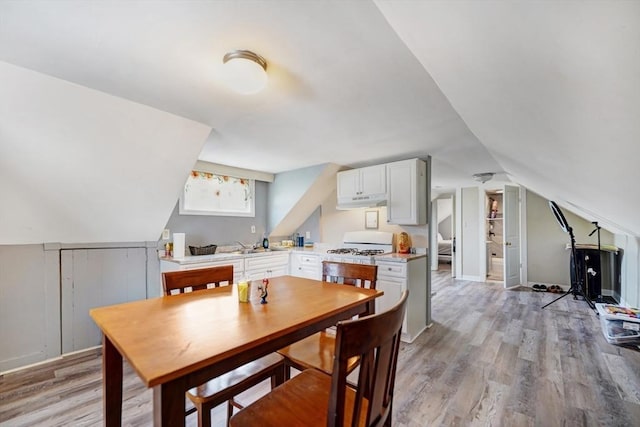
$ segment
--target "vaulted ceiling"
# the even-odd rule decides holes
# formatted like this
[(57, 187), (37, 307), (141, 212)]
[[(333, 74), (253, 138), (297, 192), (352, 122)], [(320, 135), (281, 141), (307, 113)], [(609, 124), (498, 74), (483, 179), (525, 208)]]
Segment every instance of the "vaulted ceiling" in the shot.
[[(4, 1), (0, 2), (0, 58), (13, 72), (36, 73), (118, 98), (210, 129), (206, 141), (194, 142), (195, 130), (162, 146), (180, 166), (165, 166), (178, 176), (203, 144), (199, 159), (274, 173), (325, 163), (356, 166), (430, 154), (433, 159), (433, 185), (436, 191), (477, 184), (469, 178), (474, 172), (497, 172), (496, 182), (512, 180), (614, 230), (640, 236), (640, 199), (635, 184), (640, 178), (637, 166), (640, 118), (640, 2), (511, 1), (208, 1)], [(218, 77), (224, 53), (238, 48), (256, 51), (268, 60), (269, 83), (267, 89), (255, 96), (238, 96), (227, 89)], [(64, 135), (41, 131), (35, 121), (30, 128), (33, 140), (54, 147), (63, 140), (87, 137), (66, 126)], [(4, 123), (15, 123), (25, 112), (13, 106), (21, 91), (15, 90), (3, 100)], [(0, 129), (2, 155), (20, 143), (20, 137)], [(99, 112), (104, 99), (95, 96), (83, 106), (87, 112)], [(139, 166), (145, 173), (159, 174), (160, 160)], [(104, 138), (120, 139), (127, 121), (117, 121), (118, 131)], [(30, 93), (29, 102), (37, 103), (48, 93)], [(122, 149), (124, 154), (136, 138), (129, 134)], [(99, 151), (91, 161), (100, 162)]]

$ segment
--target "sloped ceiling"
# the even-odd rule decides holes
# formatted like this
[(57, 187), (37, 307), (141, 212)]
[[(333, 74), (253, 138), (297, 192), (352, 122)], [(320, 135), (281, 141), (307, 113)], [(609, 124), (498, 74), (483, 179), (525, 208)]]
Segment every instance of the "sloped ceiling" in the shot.
[(639, 167), (640, 143), (640, 2), (577, 1), (458, 1), (452, 2), (376, 1), (386, 18), (437, 83), (460, 116), (513, 180), (550, 199), (554, 199), (588, 219), (599, 220), (610, 229), (636, 235), (640, 233)]
[(211, 128), (195, 122), (57, 79), (0, 62), (0, 213), (0, 244), (21, 244), (51, 242), (71, 243), (156, 240), (170, 215), (188, 173)]
[[(433, 159), (433, 186), (444, 189), (477, 184), (469, 178), (475, 172), (494, 171), (500, 179), (517, 181), (548, 198), (556, 200), (630, 234), (640, 234), (639, 200), (634, 185), (640, 174), (635, 166), (638, 136), (639, 2), (588, 2), (342, 1), (146, 1), (135, 2), (31, 1), (0, 1), (0, 60), (195, 121), (214, 129), (198, 158), (215, 163), (276, 173), (324, 163), (357, 166), (429, 154)], [(218, 77), (223, 54), (237, 48), (255, 50), (269, 62), (269, 87), (252, 97), (237, 96), (224, 87)]]

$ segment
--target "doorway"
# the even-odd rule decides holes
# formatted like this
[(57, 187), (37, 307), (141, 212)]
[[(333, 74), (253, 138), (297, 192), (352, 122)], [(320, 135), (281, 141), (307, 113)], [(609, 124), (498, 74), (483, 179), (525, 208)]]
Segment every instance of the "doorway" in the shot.
[(503, 222), (504, 218), (503, 195), (503, 190), (485, 191), (485, 227), (486, 261), (486, 281), (504, 282), (504, 231)]
[(436, 232), (437, 238), (437, 247), (438, 251), (437, 256), (437, 270), (441, 270), (450, 271), (453, 277), (455, 277), (455, 269), (453, 264), (455, 261), (454, 255), (455, 251), (455, 225), (453, 213), (454, 211), (454, 199), (453, 195), (444, 195), (436, 199), (436, 207), (437, 217), (436, 222), (437, 228)]

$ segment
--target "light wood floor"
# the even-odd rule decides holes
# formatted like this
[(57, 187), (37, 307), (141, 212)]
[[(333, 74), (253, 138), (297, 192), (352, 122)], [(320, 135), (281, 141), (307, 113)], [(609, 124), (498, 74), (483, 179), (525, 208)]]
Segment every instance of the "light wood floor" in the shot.
[[(505, 291), (500, 285), (451, 280), (448, 270), (434, 273), (433, 326), (413, 343), (401, 346), (394, 401), (394, 425), (399, 426), (530, 426), (640, 426), (640, 354), (639, 350), (607, 344), (602, 335), (598, 318), (585, 303), (568, 296), (543, 310), (539, 307), (555, 298), (554, 294), (532, 292), (527, 288)], [(99, 426), (102, 420), (100, 353), (65, 358), (56, 363), (0, 376), (0, 426)], [(151, 426), (151, 391), (146, 389), (127, 366), (125, 373), (123, 424), (129, 426)], [(224, 425), (224, 408), (215, 408), (213, 425)], [(191, 416), (187, 419), (188, 426), (196, 426), (195, 418)], [(266, 383), (260, 392), (269, 390)]]

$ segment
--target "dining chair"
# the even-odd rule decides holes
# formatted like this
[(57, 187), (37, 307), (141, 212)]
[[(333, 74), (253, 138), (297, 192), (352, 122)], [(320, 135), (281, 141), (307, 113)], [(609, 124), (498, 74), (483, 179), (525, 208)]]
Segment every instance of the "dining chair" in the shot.
[[(337, 323), (336, 356), (331, 377), (315, 369), (308, 369), (273, 390), (233, 416), (230, 421), (230, 427), (321, 426), (337, 427), (348, 426), (363, 426), (370, 427), (391, 426), (393, 396), (402, 325), (409, 291), (404, 291), (399, 302), (386, 312)], [(347, 380), (349, 360), (356, 356), (362, 360), (356, 387), (352, 387)]]
[[(285, 358), (285, 379), (290, 379), (292, 367), (301, 371), (310, 368), (315, 368), (331, 375), (333, 366), (335, 343), (335, 332), (332, 328), (310, 336), (277, 351)], [(322, 280), (329, 282), (353, 286), (367, 287), (374, 290), (376, 286), (377, 266), (373, 265), (323, 261), (323, 267)], [(354, 357), (350, 362), (348, 372), (353, 371), (358, 364), (358, 358)], [(365, 313), (365, 315), (374, 313)]]
[(206, 289), (211, 283), (214, 287), (218, 287), (225, 283), (229, 285), (233, 283), (233, 265), (220, 266), (205, 268), (189, 270), (166, 272), (162, 274), (163, 288), (165, 295), (170, 295), (180, 293), (184, 293), (188, 290), (194, 291)]
[[(272, 389), (284, 382), (284, 358), (276, 353), (272, 353), (261, 358), (241, 366), (187, 391), (186, 395), (194, 406), (185, 412), (185, 416), (197, 411), (199, 427), (207, 427), (211, 425), (211, 409), (227, 401), (227, 425), (235, 407), (240, 409), (244, 407), (235, 400), (235, 396), (251, 388), (265, 380), (270, 379)], [(208, 288), (209, 283), (216, 287), (226, 282), (228, 286), (233, 284), (233, 265), (227, 265), (191, 270), (168, 272), (162, 274), (163, 287), (165, 295), (169, 296), (185, 292), (189, 287), (193, 291), (201, 291)]]

